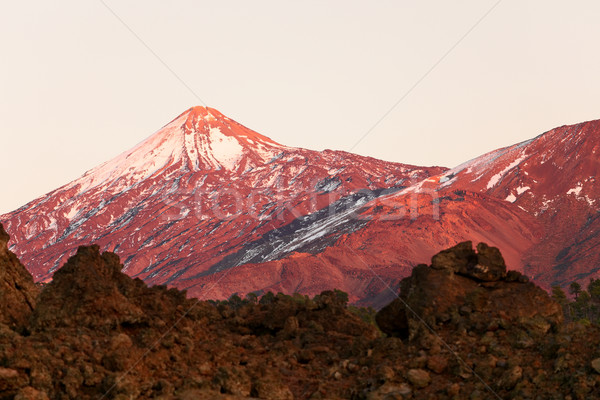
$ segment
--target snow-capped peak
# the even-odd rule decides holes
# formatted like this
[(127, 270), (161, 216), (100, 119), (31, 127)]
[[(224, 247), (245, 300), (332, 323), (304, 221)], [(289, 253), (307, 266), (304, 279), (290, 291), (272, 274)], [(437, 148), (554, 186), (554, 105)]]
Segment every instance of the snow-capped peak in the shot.
[(120, 180), (119, 186), (131, 185), (165, 171), (174, 169), (184, 169), (194, 171), (206, 170), (237, 171), (265, 163), (284, 150), (288, 148), (273, 141), (267, 137), (259, 134), (228, 118), (215, 109), (198, 106), (187, 110), (151, 136), (130, 150), (103, 164), (87, 172), (72, 185), (79, 184), (84, 191), (92, 187)]

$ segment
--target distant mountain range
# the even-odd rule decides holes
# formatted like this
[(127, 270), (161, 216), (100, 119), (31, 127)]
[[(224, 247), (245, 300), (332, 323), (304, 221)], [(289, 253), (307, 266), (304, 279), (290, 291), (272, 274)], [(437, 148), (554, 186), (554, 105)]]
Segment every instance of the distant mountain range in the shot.
[(528, 141), (492, 152), (453, 168), (423, 167), (383, 161), (340, 151), (314, 151), (281, 145), (241, 125), (212, 108), (194, 106), (134, 148), (84, 174), (80, 178), (0, 218), (12, 238), (11, 246), (37, 281), (48, 281), (80, 245), (98, 244), (102, 250), (115, 251), (124, 262), (124, 272), (152, 284), (166, 284), (188, 290), (189, 295), (204, 298), (224, 298), (236, 293), (275, 291), (315, 294), (334, 287), (349, 292), (351, 302), (380, 306), (388, 303), (392, 292), (417, 263), (425, 262), (441, 249), (466, 240), (483, 241), (501, 249), (509, 267), (523, 272), (544, 287), (600, 276), (599, 193), (596, 182), (599, 170), (600, 120), (557, 128)]

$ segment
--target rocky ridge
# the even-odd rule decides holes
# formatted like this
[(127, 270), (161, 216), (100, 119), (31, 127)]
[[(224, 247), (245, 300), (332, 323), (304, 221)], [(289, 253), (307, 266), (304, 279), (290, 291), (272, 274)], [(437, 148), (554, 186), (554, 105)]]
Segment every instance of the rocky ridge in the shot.
[(226, 302), (205, 302), (186, 298), (186, 293), (161, 286), (147, 287), (142, 281), (125, 275), (118, 257), (95, 246), (81, 247), (55, 275), (54, 280), (39, 291), (15, 256), (6, 247), (8, 236), (0, 229), (0, 275), (13, 286), (3, 287), (0, 320), (0, 399), (122, 399), (139, 398), (186, 399), (454, 399), (516, 398), (523, 399), (585, 399), (600, 395), (600, 329), (579, 324), (563, 325), (560, 308), (545, 292), (514, 271), (506, 271), (500, 251), (480, 243), (474, 251), (469, 242), (435, 255), (431, 266), (416, 266), (411, 276), (402, 281), (400, 299), (380, 311), (376, 317), (379, 327), (369, 321), (370, 313), (347, 306), (347, 294), (331, 290), (314, 297), (265, 294), (262, 298), (233, 298)]
[(14, 254), (8, 250), (9, 235), (5, 231), (0, 223), (0, 264), (3, 268), (0, 268), (0, 323), (5, 324), (10, 327), (19, 330), (24, 326), (30, 314), (35, 307), (38, 290), (33, 281), (32, 277)]

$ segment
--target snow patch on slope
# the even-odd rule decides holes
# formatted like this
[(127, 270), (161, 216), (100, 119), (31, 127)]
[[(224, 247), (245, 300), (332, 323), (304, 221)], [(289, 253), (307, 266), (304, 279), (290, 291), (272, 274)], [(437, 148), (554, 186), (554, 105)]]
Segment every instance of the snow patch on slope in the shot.
[(526, 155), (525, 154), (521, 154), (521, 156), (508, 165), (505, 169), (498, 173), (492, 176), (487, 185), (487, 189), (490, 189), (497, 185), (500, 180), (505, 176), (505, 174), (521, 163), (526, 157)]
[(576, 187), (570, 189), (565, 193), (568, 195), (575, 195), (578, 201), (579, 200), (585, 200), (588, 204), (590, 206), (594, 206), (596, 202), (596, 200), (591, 198), (586, 194), (584, 195), (580, 195), (582, 190), (583, 190), (583, 184), (580, 182), (578, 182)]
[(212, 153), (214, 157), (220, 165), (229, 170), (233, 170), (239, 160), (243, 155), (243, 147), (235, 137), (224, 135), (221, 131), (219, 127), (210, 127), (210, 136)]
[(517, 195), (515, 195), (512, 193), (511, 193), (505, 198), (505, 202), (506, 201), (513, 203), (517, 200), (517, 196), (519, 196), (529, 190), (531, 188), (528, 186), (521, 186), (516, 188)]
[(582, 189), (582, 186), (580, 185), (576, 187), (571, 189), (568, 191), (567, 192), (568, 196), (570, 194), (575, 194), (573, 195), (579, 196), (580, 193)]

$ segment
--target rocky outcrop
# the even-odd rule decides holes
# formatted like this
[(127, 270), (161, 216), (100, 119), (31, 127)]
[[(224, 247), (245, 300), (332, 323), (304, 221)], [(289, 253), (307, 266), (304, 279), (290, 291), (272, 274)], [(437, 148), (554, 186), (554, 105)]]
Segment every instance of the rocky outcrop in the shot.
[[(41, 292), (34, 309), (17, 296), (6, 297), (5, 309), (21, 310), (21, 329), (15, 330), (0, 322), (0, 400), (7, 399), (214, 399), (348, 399), (357, 400), (402, 399), (566, 398), (581, 399), (600, 397), (600, 328), (580, 325), (560, 326), (561, 318), (546, 295), (517, 273), (509, 271), (496, 281), (481, 280), (481, 272), (492, 264), (503, 265), (496, 250), (480, 245), (477, 253), (465, 244), (438, 257), (436, 267), (417, 266), (410, 278), (402, 281), (402, 302), (395, 302), (376, 315), (381, 327), (389, 335), (382, 335), (373, 322), (374, 312), (347, 306), (347, 293), (329, 290), (314, 297), (268, 293), (262, 296), (234, 297), (225, 302), (207, 302), (187, 298), (184, 292), (159, 286), (149, 287), (139, 280), (127, 277), (116, 254), (100, 252), (97, 246), (81, 247)], [(395, 338), (397, 325), (404, 326), (404, 339)]]
[[(326, 292), (312, 299), (303, 296), (265, 295), (260, 301), (203, 302), (186, 298), (185, 292), (160, 286), (148, 287), (140, 279), (132, 279), (123, 273), (119, 258), (113, 253), (101, 253), (96, 245), (80, 248), (55, 275), (53, 281), (40, 292), (34, 311), (29, 307), (23, 335), (0, 325), (0, 399), (94, 399), (98, 398), (233, 399), (252, 398), (287, 400), (319, 393), (340, 398), (351, 394), (337, 382), (342, 376), (338, 370), (330, 371), (332, 364), (366, 352), (365, 343), (379, 336), (378, 330), (347, 310), (347, 294), (338, 291)], [(7, 299), (16, 310), (25, 308), (13, 297)], [(346, 362), (346, 367), (356, 372), (360, 366)], [(358, 377), (351, 379), (356, 387)]]
[(431, 327), (435, 327), (439, 324), (449, 324), (456, 328), (473, 327), (480, 333), (486, 332), (489, 327), (500, 324), (510, 324), (521, 327), (530, 335), (537, 337), (557, 328), (563, 322), (562, 308), (549, 297), (547, 293), (532, 283), (517, 271), (506, 272), (506, 265), (499, 250), (484, 243), (479, 243), (475, 252), (471, 242), (464, 242), (433, 256), (431, 266), (421, 265), (414, 268), (412, 275), (402, 281), (399, 297), (377, 314), (377, 323), (386, 334), (403, 338), (413, 337), (427, 328), (424, 322)]
[(35, 285), (32, 277), (15, 255), (15, 254), (8, 250), (8, 245), (9, 237), (0, 223), (0, 323), (6, 324), (13, 329), (22, 329), (25, 325), (29, 316), (35, 307), (35, 300), (39, 290)]
[[(102, 328), (113, 329), (122, 324), (134, 324), (143, 322), (147, 319), (142, 309), (132, 302), (125, 294), (135, 291), (136, 282), (121, 273), (122, 266), (117, 256), (112, 253), (100, 254), (97, 246), (79, 247), (75, 256), (71, 257), (65, 265), (55, 273), (53, 281), (46, 286), (45, 290), (41, 293), (38, 306), (33, 315), (33, 327), (38, 330), (51, 327), (70, 326), (79, 326), (97, 329)], [(137, 282), (139, 286), (145, 287), (141, 282)]]

